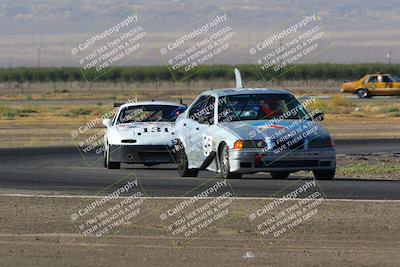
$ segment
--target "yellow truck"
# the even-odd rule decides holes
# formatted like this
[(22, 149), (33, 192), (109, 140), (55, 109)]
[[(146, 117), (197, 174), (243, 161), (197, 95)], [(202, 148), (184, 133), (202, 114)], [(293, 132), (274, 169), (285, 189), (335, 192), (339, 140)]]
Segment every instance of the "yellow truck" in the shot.
[(400, 78), (393, 75), (387, 74), (376, 74), (368, 74), (361, 78), (360, 80), (351, 82), (346, 82), (341, 85), (341, 93), (350, 93), (357, 94), (361, 98), (369, 98), (373, 96), (389, 96), (400, 95)]

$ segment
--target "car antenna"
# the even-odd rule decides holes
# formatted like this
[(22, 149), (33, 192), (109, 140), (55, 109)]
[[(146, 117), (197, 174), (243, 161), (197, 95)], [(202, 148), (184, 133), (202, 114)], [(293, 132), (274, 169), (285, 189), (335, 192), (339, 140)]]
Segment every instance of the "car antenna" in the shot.
[(240, 72), (238, 69), (239, 68), (235, 68), (234, 70), (236, 82), (236, 88), (243, 88), (242, 80)]

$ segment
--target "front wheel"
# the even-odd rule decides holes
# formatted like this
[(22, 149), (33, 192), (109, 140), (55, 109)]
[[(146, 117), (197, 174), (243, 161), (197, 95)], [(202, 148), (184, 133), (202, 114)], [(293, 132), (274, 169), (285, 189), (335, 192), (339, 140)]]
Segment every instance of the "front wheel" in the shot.
[(177, 161), (178, 167), (177, 165), (178, 172), (181, 177), (197, 177), (199, 172), (198, 169), (189, 169), (188, 166), (188, 159), (184, 149), (182, 145), (182, 148), (178, 151), (177, 152), (176, 159), (177, 157)]
[(143, 166), (150, 167), (154, 166), (159, 165), (159, 163), (147, 162), (143, 163), (145, 165)]
[(270, 174), (273, 179), (284, 179), (289, 177), (290, 173), (291, 172), (279, 171), (273, 171), (275, 172), (271, 172)]
[(229, 149), (227, 145), (225, 144), (224, 144), (221, 150), (220, 157), (221, 173), (224, 179), (233, 179), (237, 178), (237, 179), (241, 178), (242, 174), (238, 173), (234, 173), (230, 172), (229, 155)]
[(371, 97), (370, 93), (368, 89), (359, 89), (358, 91), (357, 89), (357, 94), (359, 98), (369, 98)]
[(335, 169), (330, 169), (332, 170), (319, 170), (313, 171), (313, 172), (315, 179), (320, 180), (332, 180), (334, 178), (335, 174)]
[(104, 149), (104, 166), (109, 169), (120, 169), (120, 162), (111, 162), (110, 159), (110, 147), (108, 144), (107, 148), (109, 149)]
[(103, 159), (103, 165), (106, 169), (107, 167), (107, 150), (105, 145), (104, 144)]

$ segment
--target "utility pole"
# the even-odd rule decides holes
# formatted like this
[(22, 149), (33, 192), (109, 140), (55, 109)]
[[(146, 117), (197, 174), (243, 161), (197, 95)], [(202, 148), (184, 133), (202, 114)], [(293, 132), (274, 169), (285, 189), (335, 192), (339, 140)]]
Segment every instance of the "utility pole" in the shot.
[[(281, 59), (283, 46), (283, 42), (282, 38), (280, 39), (279, 40), (279, 50), (277, 63), (278, 63), (279, 70), (281, 70)], [(275, 80), (277, 85), (279, 86), (280, 84), (280, 82), (278, 78), (276, 78), (276, 80)]]
[(280, 65), (280, 58), (282, 54), (283, 44), (283, 43), (282, 39), (279, 39), (279, 48), (278, 61), (278, 65)]
[(37, 63), (36, 65), (39, 69), (40, 65), (40, 48), (37, 48), (37, 60), (36, 64)]
[(392, 63), (391, 56), (391, 51), (390, 49), (387, 55), (388, 60), (388, 64), (391, 64)]

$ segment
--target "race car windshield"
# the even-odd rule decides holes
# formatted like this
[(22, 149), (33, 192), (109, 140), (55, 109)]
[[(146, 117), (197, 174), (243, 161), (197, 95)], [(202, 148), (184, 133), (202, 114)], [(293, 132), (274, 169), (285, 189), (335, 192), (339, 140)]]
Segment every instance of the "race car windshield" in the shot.
[(117, 124), (129, 123), (134, 122), (153, 122), (157, 121), (168, 122), (174, 122), (178, 116), (180, 114), (184, 112), (185, 108), (180, 106), (160, 105), (142, 105), (140, 106), (136, 106), (128, 107), (122, 110), (119, 115), (117, 122)]
[(288, 94), (246, 94), (242, 95), (233, 95), (224, 97), (219, 100), (219, 117), (223, 117), (225, 118), (230, 117), (232, 121), (247, 120), (254, 120), (283, 119), (298, 119), (305, 118), (308, 114), (306, 110), (296, 98)]
[(400, 78), (397, 76), (392, 76), (395, 81), (396, 82), (400, 82)]

